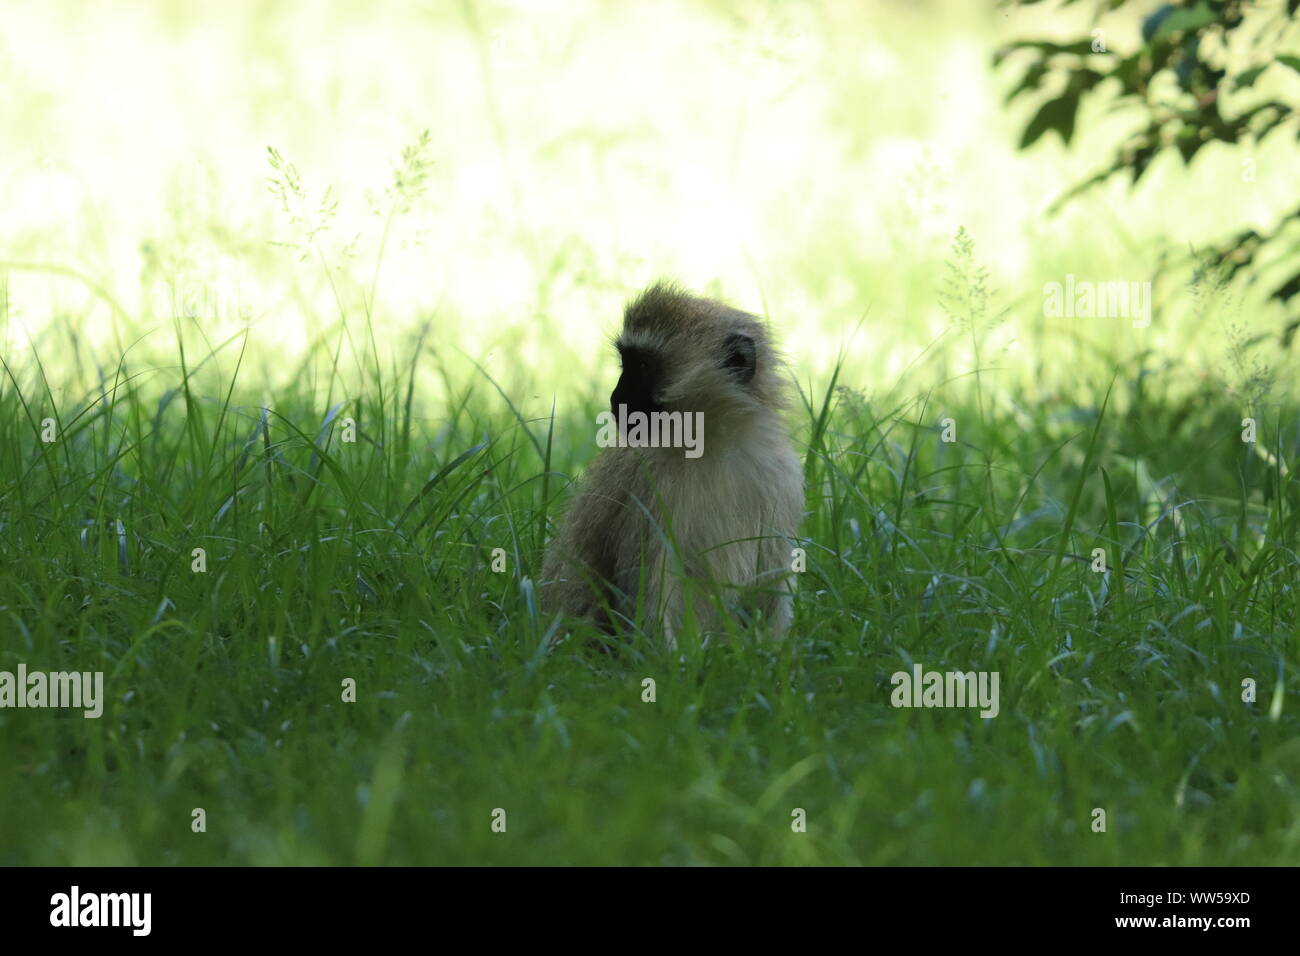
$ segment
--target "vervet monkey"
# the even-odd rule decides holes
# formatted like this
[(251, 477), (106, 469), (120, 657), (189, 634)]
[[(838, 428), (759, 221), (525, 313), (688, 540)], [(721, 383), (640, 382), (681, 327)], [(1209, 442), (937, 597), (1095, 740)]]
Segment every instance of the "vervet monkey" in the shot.
[[(588, 470), (545, 559), (540, 590), (544, 611), (594, 619), (609, 631), (626, 621), (643, 623), (674, 645), (690, 609), (702, 632), (717, 630), (719, 607), (748, 624), (756, 610), (779, 638), (792, 620), (793, 551), (804, 506), (803, 470), (782, 414), (789, 407), (789, 382), (766, 325), (757, 317), (662, 283), (651, 286), (626, 308), (622, 330), (615, 343), (623, 370), (611, 397), (611, 416), (619, 422), (619, 447), (603, 447)], [(697, 447), (653, 447), (622, 424), (639, 412), (695, 441)]]

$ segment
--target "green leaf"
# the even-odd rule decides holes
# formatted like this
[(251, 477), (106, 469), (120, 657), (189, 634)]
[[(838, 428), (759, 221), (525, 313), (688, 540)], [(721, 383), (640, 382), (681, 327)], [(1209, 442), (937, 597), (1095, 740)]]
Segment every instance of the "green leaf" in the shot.
[(1109, 543), (1115, 550), (1115, 558), (1113, 562), (1113, 583), (1111, 593), (1115, 594), (1123, 616), (1127, 616), (1127, 597), (1124, 548), (1119, 535), (1116, 500), (1108, 473), (1104, 467), (1100, 467), (1104, 487), (1109, 535)]
[(1060, 97), (1044, 104), (1027, 126), (1019, 146), (1020, 150), (1028, 148), (1049, 130), (1054, 130), (1060, 135), (1063, 142), (1068, 145), (1073, 135), (1079, 95), (1077, 90), (1067, 92)]
[(1300, 57), (1293, 55), (1287, 55), (1283, 54), (1276, 57), (1277, 61), (1285, 65), (1300, 73)]
[(1274, 290), (1269, 298), (1278, 300), (1284, 303), (1289, 302), (1291, 298), (1300, 293), (1300, 273), (1297, 273), (1281, 286)]
[(1021, 79), (1006, 95), (1003, 103), (1009, 103), (1018, 96), (1031, 89), (1038, 90), (1049, 69), (1044, 62), (1040, 61), (1029, 66)]
[(1262, 72), (1271, 64), (1267, 63), (1253, 67), (1239, 74), (1234, 80), (1234, 88), (1239, 89), (1250, 88)]
[(1153, 44), (1178, 32), (1196, 31), (1216, 21), (1217, 17), (1206, 1), (1202, 0), (1197, 6), (1177, 9), (1163, 20), (1152, 39)]
[(1194, 156), (1206, 142), (1201, 138), (1197, 129), (1193, 127), (1184, 127), (1179, 133), (1175, 141), (1175, 145), (1183, 159), (1185, 165), (1190, 163)]
[(1001, 48), (994, 53), (994, 64), (998, 65), (1012, 53), (1021, 50), (1030, 49), (1039, 51), (1046, 56), (1058, 54), (1083, 55), (1093, 55), (1092, 40), (1088, 38), (1066, 43), (1058, 43), (1053, 41), (1035, 40), (1016, 41)]

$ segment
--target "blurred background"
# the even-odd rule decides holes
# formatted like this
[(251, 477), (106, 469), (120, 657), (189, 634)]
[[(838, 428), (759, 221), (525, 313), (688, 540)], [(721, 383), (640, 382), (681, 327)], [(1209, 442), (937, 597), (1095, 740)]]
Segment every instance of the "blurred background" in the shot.
[[(959, 228), (973, 242), (965, 268), (988, 270), (987, 341), (978, 360), (1010, 386), (1069, 391), (1085, 368), (1104, 372), (1135, 354), (1170, 356), (1189, 377), (1234, 380), (1234, 347), (1283, 325), (1281, 306), (1249, 291), (1209, 311), (1186, 293), (1192, 270), (1160, 273), (1151, 327), (1136, 330), (1128, 320), (1045, 317), (1043, 285), (1067, 280), (1150, 282), (1170, 259), (1224, 235), (1225, 225), (1268, 229), (1295, 194), (1297, 151), (1289, 135), (1260, 146), (1249, 182), (1234, 151), (1205, 149), (1189, 167), (1164, 155), (1133, 190), (1117, 178), (1049, 215), (1051, 201), (1099, 167), (1142, 117), (1084, 99), (1070, 148), (1053, 135), (1016, 150), (1035, 101), (1003, 102), (1017, 71), (993, 68), (993, 52), (1012, 38), (1074, 38), (1101, 24), (1117, 50), (1141, 46), (1142, 6), (1008, 7), (971, 0), (887, 2), (600, 2), (135, 2), (107, 7), (76, 2), (6, 3), (0, 42), (0, 273), (6, 306), (0, 330), (6, 355), (29, 356), (34, 341), (49, 372), (87, 346), (100, 363), (174, 359), (177, 334), (199, 334), (214, 348), (249, 329), (249, 360), (268, 388), (302, 370), (293, 360), (344, 334), (343, 364), (362, 369), (368, 352), (402, 362), (418, 329), (433, 361), (485, 370), (533, 414), (547, 414), (551, 400), (598, 403), (614, 379), (607, 339), (628, 296), (663, 276), (772, 317), (804, 382), (819, 382), (843, 354), (846, 382), (871, 394), (907, 379), (908, 391), (974, 370), (976, 357), (942, 298)], [(1294, 96), (1300, 74), (1267, 79)]]

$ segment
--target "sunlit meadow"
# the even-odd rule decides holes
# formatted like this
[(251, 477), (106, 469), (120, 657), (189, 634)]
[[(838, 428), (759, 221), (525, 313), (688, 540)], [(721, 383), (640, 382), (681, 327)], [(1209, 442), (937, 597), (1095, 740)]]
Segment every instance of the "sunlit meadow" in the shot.
[[(1095, 11), (964, 2), (135, 2), (108, 7), (65, 2), (5, 4), (0, 47), (0, 669), (104, 671), (104, 714), (0, 708), (0, 863), (1284, 863), (1300, 861), (1300, 786), (1294, 366), (1276, 336), (1285, 319), (1264, 288), (1216, 285), (1195, 252), (1233, 227), (1267, 227), (1296, 193), (1295, 137), (1269, 140), (1246, 179), (1239, 156), (1207, 149), (1189, 168), (1162, 162), (1134, 190), (1115, 180), (1049, 214), (1053, 200), (1096, 168), (1135, 118), (1086, 103), (1069, 150), (1055, 136), (1016, 151), (1032, 103), (1003, 104), (1012, 77), (990, 64), (1008, 38), (1086, 33)], [(792, 421), (808, 479), (807, 556), (790, 639), (663, 647), (647, 634), (625, 634), (604, 654), (537, 610), (532, 583), (571, 482), (596, 452), (594, 420), (618, 374), (609, 341), (629, 296), (661, 277), (770, 317), (801, 390)], [(1000, 714), (891, 707), (891, 675), (913, 667), (1000, 673)], [(1051, 315), (1044, 287), (1069, 281), (1151, 283), (1150, 321)], [(1138, 20), (1124, 13), (1101, 18), (1115, 45), (1137, 43)]]

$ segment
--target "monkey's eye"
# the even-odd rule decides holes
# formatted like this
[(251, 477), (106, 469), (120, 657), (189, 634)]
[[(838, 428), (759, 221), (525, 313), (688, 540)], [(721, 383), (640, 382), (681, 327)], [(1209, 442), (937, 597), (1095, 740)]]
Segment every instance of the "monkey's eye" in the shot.
[(635, 373), (648, 373), (654, 366), (648, 354), (638, 350), (620, 350), (619, 354), (621, 367), (627, 371)]

